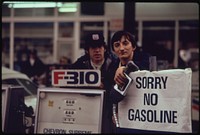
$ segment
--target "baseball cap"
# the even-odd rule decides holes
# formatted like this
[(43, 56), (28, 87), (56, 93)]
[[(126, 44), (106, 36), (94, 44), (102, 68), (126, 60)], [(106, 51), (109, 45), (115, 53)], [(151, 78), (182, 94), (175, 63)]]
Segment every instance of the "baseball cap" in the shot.
[(85, 40), (85, 49), (89, 49), (89, 47), (95, 48), (96, 47), (105, 46), (104, 37), (102, 33), (91, 33), (89, 34), (88, 34)]

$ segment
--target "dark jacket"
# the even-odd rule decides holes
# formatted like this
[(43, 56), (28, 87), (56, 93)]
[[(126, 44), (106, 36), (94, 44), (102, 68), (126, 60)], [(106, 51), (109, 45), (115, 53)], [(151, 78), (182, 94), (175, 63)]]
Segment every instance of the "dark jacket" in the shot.
[[(101, 68), (101, 82), (102, 82), (104, 86), (103, 90), (105, 90), (105, 94), (103, 110), (102, 128), (102, 133), (112, 133), (112, 105), (109, 98), (110, 92), (108, 88), (110, 88), (109, 79), (108, 81), (109, 77), (108, 71), (113, 60), (114, 62), (115, 58), (112, 54), (105, 53), (105, 60)], [(88, 54), (86, 54), (77, 59), (77, 61), (70, 65), (69, 69), (89, 69), (93, 70), (93, 67), (91, 66), (90, 59)]]
[(27, 76), (31, 78), (31, 77), (38, 76), (38, 77), (42, 75), (44, 72), (45, 74), (46, 66), (38, 57), (36, 57), (35, 62), (32, 66), (29, 60), (29, 59), (22, 64), (21, 72), (26, 74)]

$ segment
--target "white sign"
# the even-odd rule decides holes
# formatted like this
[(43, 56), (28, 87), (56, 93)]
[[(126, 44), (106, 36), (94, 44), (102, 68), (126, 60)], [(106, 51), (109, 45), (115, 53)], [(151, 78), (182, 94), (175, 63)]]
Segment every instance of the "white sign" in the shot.
[(125, 98), (119, 103), (118, 112), (120, 127), (125, 128), (146, 130), (155, 131), (173, 132), (186, 133), (192, 133), (191, 118), (191, 75), (192, 71), (188, 68), (189, 69), (179, 69), (156, 71), (150, 72), (145, 70), (143, 71), (138, 71), (130, 73), (130, 77), (134, 80), (130, 87)]
[(55, 86), (71, 86), (75, 87), (80, 86), (95, 86), (99, 87), (101, 82), (101, 77), (100, 70), (93, 70), (89, 69), (81, 70), (71, 70), (67, 69), (69, 70), (53, 70), (52, 73), (52, 85)]

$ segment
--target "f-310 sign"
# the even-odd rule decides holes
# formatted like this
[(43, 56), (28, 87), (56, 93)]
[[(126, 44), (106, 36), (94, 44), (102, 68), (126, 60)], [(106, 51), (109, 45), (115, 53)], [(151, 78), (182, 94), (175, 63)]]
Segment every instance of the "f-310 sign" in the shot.
[(87, 69), (83, 70), (73, 70), (70, 69), (66, 70), (53, 70), (52, 73), (52, 85), (55, 86), (71, 86), (75, 87), (86, 86), (100, 86), (101, 81), (101, 77), (100, 70), (91, 70)]

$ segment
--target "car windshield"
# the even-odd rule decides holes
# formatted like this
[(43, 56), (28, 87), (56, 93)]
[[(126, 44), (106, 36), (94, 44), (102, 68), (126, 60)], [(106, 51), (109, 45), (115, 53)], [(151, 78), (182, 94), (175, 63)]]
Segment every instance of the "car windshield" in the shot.
[(23, 86), (25, 90), (25, 96), (34, 95), (38, 94), (37, 93), (37, 89), (38, 89), (37, 85), (30, 81), (25, 79), (21, 79), (17, 78), (18, 79), (8, 79), (2, 80), (2, 84), (9, 84), (15, 86)]

